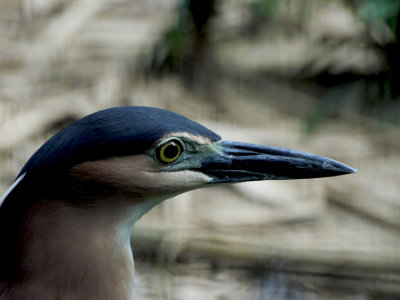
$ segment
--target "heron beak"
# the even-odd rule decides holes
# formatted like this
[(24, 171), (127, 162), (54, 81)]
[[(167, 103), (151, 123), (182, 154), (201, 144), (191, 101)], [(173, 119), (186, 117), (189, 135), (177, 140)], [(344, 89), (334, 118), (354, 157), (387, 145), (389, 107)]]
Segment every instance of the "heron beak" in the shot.
[(325, 177), (356, 173), (356, 170), (340, 162), (324, 157), (304, 152), (289, 149), (230, 141), (221, 141), (222, 153), (203, 159), (198, 170), (214, 179), (209, 183), (221, 183), (263, 180), (296, 179)]

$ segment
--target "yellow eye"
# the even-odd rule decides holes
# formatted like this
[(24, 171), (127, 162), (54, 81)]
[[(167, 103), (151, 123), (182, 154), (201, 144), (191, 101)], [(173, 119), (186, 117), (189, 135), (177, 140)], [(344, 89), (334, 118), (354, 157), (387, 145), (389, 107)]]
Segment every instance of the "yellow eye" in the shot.
[(160, 162), (167, 163), (171, 163), (177, 160), (181, 154), (182, 152), (182, 144), (177, 140), (171, 140), (161, 145), (157, 150), (157, 158), (158, 158)]

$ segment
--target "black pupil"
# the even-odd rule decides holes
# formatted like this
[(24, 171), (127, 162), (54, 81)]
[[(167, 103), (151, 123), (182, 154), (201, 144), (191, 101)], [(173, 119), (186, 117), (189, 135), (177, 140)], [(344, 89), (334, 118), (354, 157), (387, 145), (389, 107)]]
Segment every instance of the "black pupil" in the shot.
[(164, 153), (163, 153), (166, 158), (170, 159), (174, 158), (178, 155), (179, 151), (179, 146), (177, 144), (173, 143), (171, 143), (164, 149)]

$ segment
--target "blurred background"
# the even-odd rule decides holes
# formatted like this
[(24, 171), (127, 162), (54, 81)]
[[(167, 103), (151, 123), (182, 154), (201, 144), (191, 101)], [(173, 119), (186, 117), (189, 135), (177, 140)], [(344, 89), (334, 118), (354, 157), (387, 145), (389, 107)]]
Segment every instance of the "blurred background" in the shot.
[(87, 114), (107, 107), (125, 105), (145, 105), (169, 109), (202, 123), (228, 139), (287, 147), (332, 157), (358, 169), (359, 174), (325, 179), (247, 183), (191, 192), (167, 201), (155, 208), (138, 222), (133, 233), (136, 279), (135, 299), (280, 299), (400, 299), (400, 0), (48, 0), (0, 0), (0, 193), (4, 193), (26, 161), (40, 145), (62, 127)]

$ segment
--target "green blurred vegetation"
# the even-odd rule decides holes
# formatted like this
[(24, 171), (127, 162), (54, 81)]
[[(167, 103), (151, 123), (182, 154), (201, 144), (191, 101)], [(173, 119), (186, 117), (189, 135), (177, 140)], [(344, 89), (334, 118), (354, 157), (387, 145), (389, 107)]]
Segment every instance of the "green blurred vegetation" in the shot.
[(366, 1), (360, 1), (361, 3), (356, 4), (355, 7), (360, 17), (371, 28), (378, 32), (372, 39), (376, 48), (380, 50), (382, 54), (386, 59), (387, 63), (387, 70), (384, 84), (388, 83), (391, 94), (390, 100), (394, 100), (399, 101), (400, 97), (400, 15), (400, 1), (396, 0), (370, 0)]
[[(304, 124), (305, 133), (311, 133), (315, 130), (326, 120), (341, 114), (343, 107), (357, 109), (359, 114), (368, 114), (383, 122), (400, 124), (399, 114), (400, 86), (400, 0), (330, 0), (331, 3), (335, 2), (340, 3), (353, 13), (355, 17), (365, 24), (365, 35), (362, 42), (364, 46), (374, 49), (379, 52), (385, 67), (376, 73), (363, 74), (357, 69), (333, 73), (329, 69), (321, 70), (317, 73), (307, 70), (310, 66), (304, 66), (300, 73), (289, 75), (285, 78), (280, 75), (268, 73), (260, 74), (267, 80), (274, 78), (279, 80), (312, 82), (326, 90), (317, 96), (319, 100), (305, 117)], [(147, 60), (146, 69), (156, 74), (172, 73), (178, 75), (185, 81), (194, 85), (202, 73), (211, 78), (218, 76), (218, 63), (213, 56), (213, 49), (215, 40), (209, 39), (215, 29), (211, 20), (222, 12), (218, 10), (221, 1), (215, 0), (182, 0), (177, 8), (176, 21), (165, 33), (156, 45)], [(242, 9), (250, 15), (249, 24), (241, 30), (255, 40), (264, 38), (268, 27), (284, 26), (289, 28), (288, 32), (295, 32), (306, 35), (308, 30), (306, 24), (315, 12), (315, 1), (309, 0), (296, 1), (290, 0), (283, 1), (275, 0), (256, 0), (243, 4)], [(332, 53), (338, 45), (348, 42), (348, 40), (332, 41)], [(361, 96), (356, 100), (349, 97), (355, 91)], [(237, 39), (244, 38), (239, 31)], [(214, 84), (212, 79), (206, 83)], [(347, 102), (355, 102), (348, 106)]]
[(205, 58), (208, 44), (208, 32), (209, 20), (213, 17), (216, 12), (215, 8), (217, 0), (182, 0), (177, 9), (177, 15), (175, 23), (171, 27), (167, 29), (160, 41), (154, 47), (150, 58), (149, 69), (154, 72), (158, 73), (171, 72), (184, 75), (185, 79), (190, 81), (193, 77), (196, 68), (203, 63)]
[(397, 40), (399, 36), (399, 28), (398, 28), (400, 9), (400, 1), (396, 0), (371, 0), (367, 1), (353, 1), (356, 3), (353, 3), (358, 11), (359, 16), (368, 24), (371, 25), (379, 23), (383, 24), (389, 28), (393, 34), (394, 39)]
[(310, 112), (304, 123), (304, 128), (306, 133), (311, 133), (316, 130), (323, 121), (339, 112), (345, 105), (344, 101), (352, 101), (346, 96), (353, 85), (357, 89), (362, 89), (362, 98), (364, 99), (359, 107), (361, 113), (369, 112), (384, 125), (395, 125), (400, 123), (400, 108), (398, 104), (400, 103), (400, 1), (396, 0), (348, 0), (346, 1), (355, 11), (357, 16), (367, 25), (370, 41), (373, 47), (379, 51), (386, 62), (386, 66), (384, 70), (377, 74), (368, 76), (361, 74), (350, 79), (350, 89), (348, 82), (336, 86), (320, 99), (320, 103)]
[(252, 2), (251, 2), (248, 7), (253, 16), (258, 18), (268, 20), (278, 18), (280, 9), (279, 0), (257, 0)]

